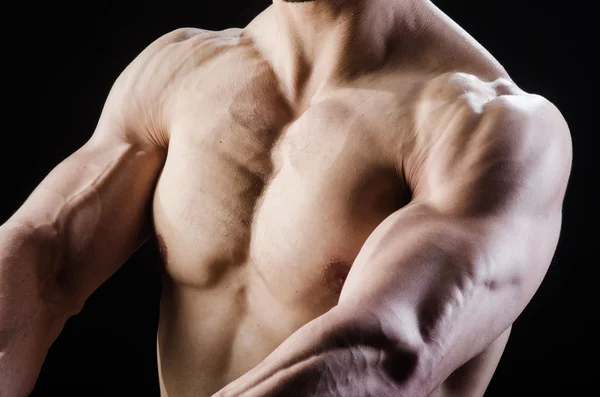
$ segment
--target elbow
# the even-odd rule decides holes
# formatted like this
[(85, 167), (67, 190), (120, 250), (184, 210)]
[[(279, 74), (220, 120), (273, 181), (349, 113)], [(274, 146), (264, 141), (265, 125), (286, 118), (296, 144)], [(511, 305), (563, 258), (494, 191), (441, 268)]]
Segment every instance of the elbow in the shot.
[[(365, 305), (359, 308), (340, 305), (333, 309), (330, 313), (335, 315), (335, 325), (331, 327), (325, 343), (329, 349), (334, 351), (347, 350), (353, 352), (352, 357), (361, 357), (369, 363), (369, 368), (373, 369), (380, 379), (379, 386), (391, 393), (396, 393), (416, 390), (415, 385), (419, 384), (422, 350), (416, 338), (410, 338), (406, 332), (401, 335), (397, 332), (398, 324), (391, 324), (374, 311)], [(419, 392), (408, 395), (420, 396)]]
[(11, 221), (0, 226), (0, 295), (4, 299), (0, 299), (0, 396), (27, 396), (33, 388), (47, 350), (62, 327), (64, 316), (56, 310), (49, 310), (49, 306), (43, 298), (43, 281), (49, 271), (47, 267), (53, 252), (53, 240), (45, 238), (39, 230), (28, 225)]
[(380, 369), (382, 373), (388, 380), (391, 384), (402, 390), (412, 390), (414, 396), (415, 386), (420, 382), (415, 382), (418, 378), (419, 371), (418, 370), (421, 357), (419, 352), (413, 349), (400, 348), (399, 347), (385, 349), (381, 355), (383, 358), (380, 363)]
[(386, 343), (379, 346), (376, 351), (378, 357), (377, 362), (373, 365), (377, 370), (382, 381), (381, 383), (388, 393), (385, 395), (408, 395), (413, 396), (426, 397), (431, 377), (431, 371), (427, 371), (427, 359), (425, 349), (413, 347), (401, 340), (385, 338)]
[(50, 225), (44, 226), (37, 226), (18, 220), (10, 220), (0, 226), (1, 278), (2, 284), (9, 289), (11, 285), (20, 285), (20, 289), (27, 293), (28, 299), (33, 300), (44, 306), (52, 317), (68, 317), (78, 312), (81, 305), (73, 305), (73, 299), (69, 299), (64, 267), (60, 257), (61, 247), (58, 230)]

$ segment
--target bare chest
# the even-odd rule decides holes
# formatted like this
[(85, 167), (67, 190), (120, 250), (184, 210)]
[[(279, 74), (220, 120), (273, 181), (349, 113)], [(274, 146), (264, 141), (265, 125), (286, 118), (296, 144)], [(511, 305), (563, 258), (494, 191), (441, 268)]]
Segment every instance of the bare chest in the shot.
[(341, 89), (322, 96), (300, 115), (280, 95), (271, 69), (259, 63), (248, 62), (245, 73), (234, 72), (243, 66), (223, 63), (218, 77), (195, 80), (196, 86), (181, 93), (173, 120), (167, 160), (156, 188), (153, 210), (155, 228), (160, 241), (166, 272), (173, 281), (202, 290), (218, 289), (226, 285), (244, 286), (258, 284), (281, 304), (291, 307), (310, 307), (312, 313), (324, 311), (335, 305), (344, 278), (366, 238), (385, 217), (405, 204), (409, 198), (396, 168), (401, 143), (399, 126), (407, 123), (398, 94), (375, 89), (367, 90)]

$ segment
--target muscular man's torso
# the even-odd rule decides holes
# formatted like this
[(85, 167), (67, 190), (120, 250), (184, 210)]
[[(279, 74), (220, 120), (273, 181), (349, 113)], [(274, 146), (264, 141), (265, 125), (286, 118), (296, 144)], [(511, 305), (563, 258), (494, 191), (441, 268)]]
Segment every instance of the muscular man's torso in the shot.
[[(419, 144), (418, 122), (437, 106), (464, 97), (455, 114), (510, 89), (505, 73), (489, 55), (455, 26), (440, 16), (432, 21), (431, 34), (415, 39), (410, 56), (402, 57), (401, 44), (390, 43), (391, 54), (378, 68), (338, 83), (321, 87), (300, 103), (286, 97), (281, 81), (268, 57), (269, 38), (262, 34), (273, 22), (268, 10), (246, 29), (230, 29), (220, 32), (203, 32), (179, 44), (170, 62), (173, 72), (169, 104), (164, 106), (168, 146), (167, 159), (155, 189), (153, 204), (153, 222), (165, 269), (158, 338), (159, 367), (162, 396), (209, 396), (256, 365), (299, 327), (336, 306), (344, 278), (365, 240), (380, 222), (411, 200), (411, 189), (404, 176), (403, 161)], [(433, 395), (480, 396), (494, 371), (507, 339), (507, 334), (454, 374)]]

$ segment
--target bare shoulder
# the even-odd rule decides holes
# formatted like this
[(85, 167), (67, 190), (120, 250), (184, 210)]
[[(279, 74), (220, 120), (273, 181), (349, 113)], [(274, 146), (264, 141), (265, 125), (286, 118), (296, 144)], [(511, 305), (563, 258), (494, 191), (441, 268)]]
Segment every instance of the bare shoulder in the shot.
[(104, 107), (101, 121), (124, 126), (119, 130), (126, 131), (126, 140), (130, 142), (141, 142), (165, 149), (168, 145), (169, 136), (168, 119), (169, 108), (183, 85), (187, 83), (187, 77), (196, 71), (200, 65), (209, 61), (224, 47), (235, 46), (239, 36), (238, 29), (229, 29), (221, 31), (213, 31), (186, 27), (169, 32), (157, 38), (149, 44), (133, 59), (116, 79), (111, 89)]
[[(416, 193), (426, 197), (434, 195), (440, 197), (470, 197), (476, 192), (490, 204), (494, 199), (489, 192), (500, 189), (516, 198), (534, 179), (539, 186), (545, 185), (550, 190), (564, 190), (571, 165), (571, 140), (568, 126), (559, 109), (547, 99), (542, 96), (525, 92), (509, 79), (500, 77), (492, 81), (486, 81), (474, 75), (454, 72), (437, 76), (425, 84), (414, 113), (415, 131), (411, 148), (403, 163), (408, 183)], [(456, 205), (459, 209), (459, 202), (442, 198), (450, 205)], [(464, 191), (456, 193), (459, 185)], [(496, 208), (503, 206), (498, 201)]]
[(169, 32), (157, 38), (144, 49), (140, 55), (146, 55), (152, 57), (166, 48), (170, 48), (184, 52), (195, 46), (200, 46), (214, 44), (224, 43), (232, 39), (239, 38), (241, 34), (241, 29), (233, 28), (216, 31), (192, 27), (182, 27)]
[(166, 33), (156, 39), (151, 45), (156, 46), (167, 45), (171, 43), (181, 42), (197, 36), (201, 34), (208, 33), (209, 31), (203, 29), (192, 27), (182, 27)]
[(138, 75), (144, 70), (155, 72), (157, 70), (147, 70), (150, 68), (161, 68), (165, 67), (170, 68), (174, 66), (184, 58), (189, 56), (190, 51), (196, 45), (205, 41), (214, 36), (218, 36), (218, 32), (214, 32), (196, 28), (180, 28), (162, 35), (151, 42), (138, 54), (135, 57), (125, 69), (119, 78), (121, 80), (127, 80), (127, 78), (133, 78)]
[(431, 145), (437, 142), (445, 135), (469, 138), (474, 134), (493, 129), (495, 134), (522, 134), (527, 132), (551, 136), (569, 135), (568, 125), (560, 111), (551, 101), (540, 95), (526, 92), (509, 79), (502, 76), (488, 82), (475, 75), (459, 72), (452, 72), (436, 76), (424, 84), (419, 100), (415, 108), (415, 130), (422, 145)]
[(125, 75), (134, 73), (143, 65), (150, 63), (157, 64), (159, 60), (165, 61), (167, 53), (171, 55), (181, 52), (186, 42), (193, 40), (197, 40), (210, 32), (201, 29), (188, 27), (177, 29), (164, 34), (151, 41), (130, 63), (124, 72)]

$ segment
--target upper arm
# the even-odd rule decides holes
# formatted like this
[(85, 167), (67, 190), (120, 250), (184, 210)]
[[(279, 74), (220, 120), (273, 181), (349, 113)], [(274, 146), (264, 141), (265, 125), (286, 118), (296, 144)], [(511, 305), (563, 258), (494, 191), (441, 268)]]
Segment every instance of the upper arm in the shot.
[(160, 139), (165, 133), (165, 126), (160, 120), (165, 99), (159, 93), (166, 92), (169, 84), (167, 54), (174, 51), (174, 45), (192, 36), (194, 30), (180, 29), (159, 38), (134, 59), (116, 80), (109, 94), (94, 132), (85, 144), (54, 168), (3, 226), (3, 231), (23, 242), (19, 247), (27, 247), (27, 255), (14, 244), (12, 258), (29, 258), (39, 279), (40, 293), (46, 301), (77, 311), (89, 295), (124, 262), (145, 239), (148, 234), (151, 194), (166, 154), (166, 141)]
[[(558, 109), (544, 97), (523, 93), (498, 96), (479, 106), (471, 99), (459, 98), (456, 105), (445, 111), (458, 113), (451, 123), (433, 123), (438, 131), (429, 131), (432, 137), (428, 144), (419, 154), (420, 158), (412, 172), (414, 176), (411, 186), (414, 194), (410, 204), (426, 207), (432, 223), (439, 222), (459, 232), (449, 232), (452, 236), (463, 234), (464, 247), (455, 252), (445, 248), (446, 253), (459, 257), (469, 255), (469, 266), (482, 277), (506, 279), (518, 276), (523, 288), (523, 302), (528, 301), (539, 285), (554, 254), (561, 227), (562, 205), (570, 173), (572, 157), (571, 139), (567, 124)], [(444, 227), (439, 227), (442, 237), (448, 235)]]
[(560, 231), (561, 209), (571, 165), (571, 143), (568, 128), (559, 111), (548, 101), (538, 96), (520, 94), (501, 96), (478, 104), (465, 97), (430, 110), (418, 132), (412, 154), (402, 159), (404, 173), (413, 193), (411, 202), (385, 219), (368, 238), (355, 260), (340, 296), (340, 310), (364, 308), (378, 319), (379, 328), (398, 346), (417, 354), (419, 365), (415, 368), (420, 390), (430, 390), (453, 371), (501, 335), (523, 310), (541, 283), (554, 253)]

